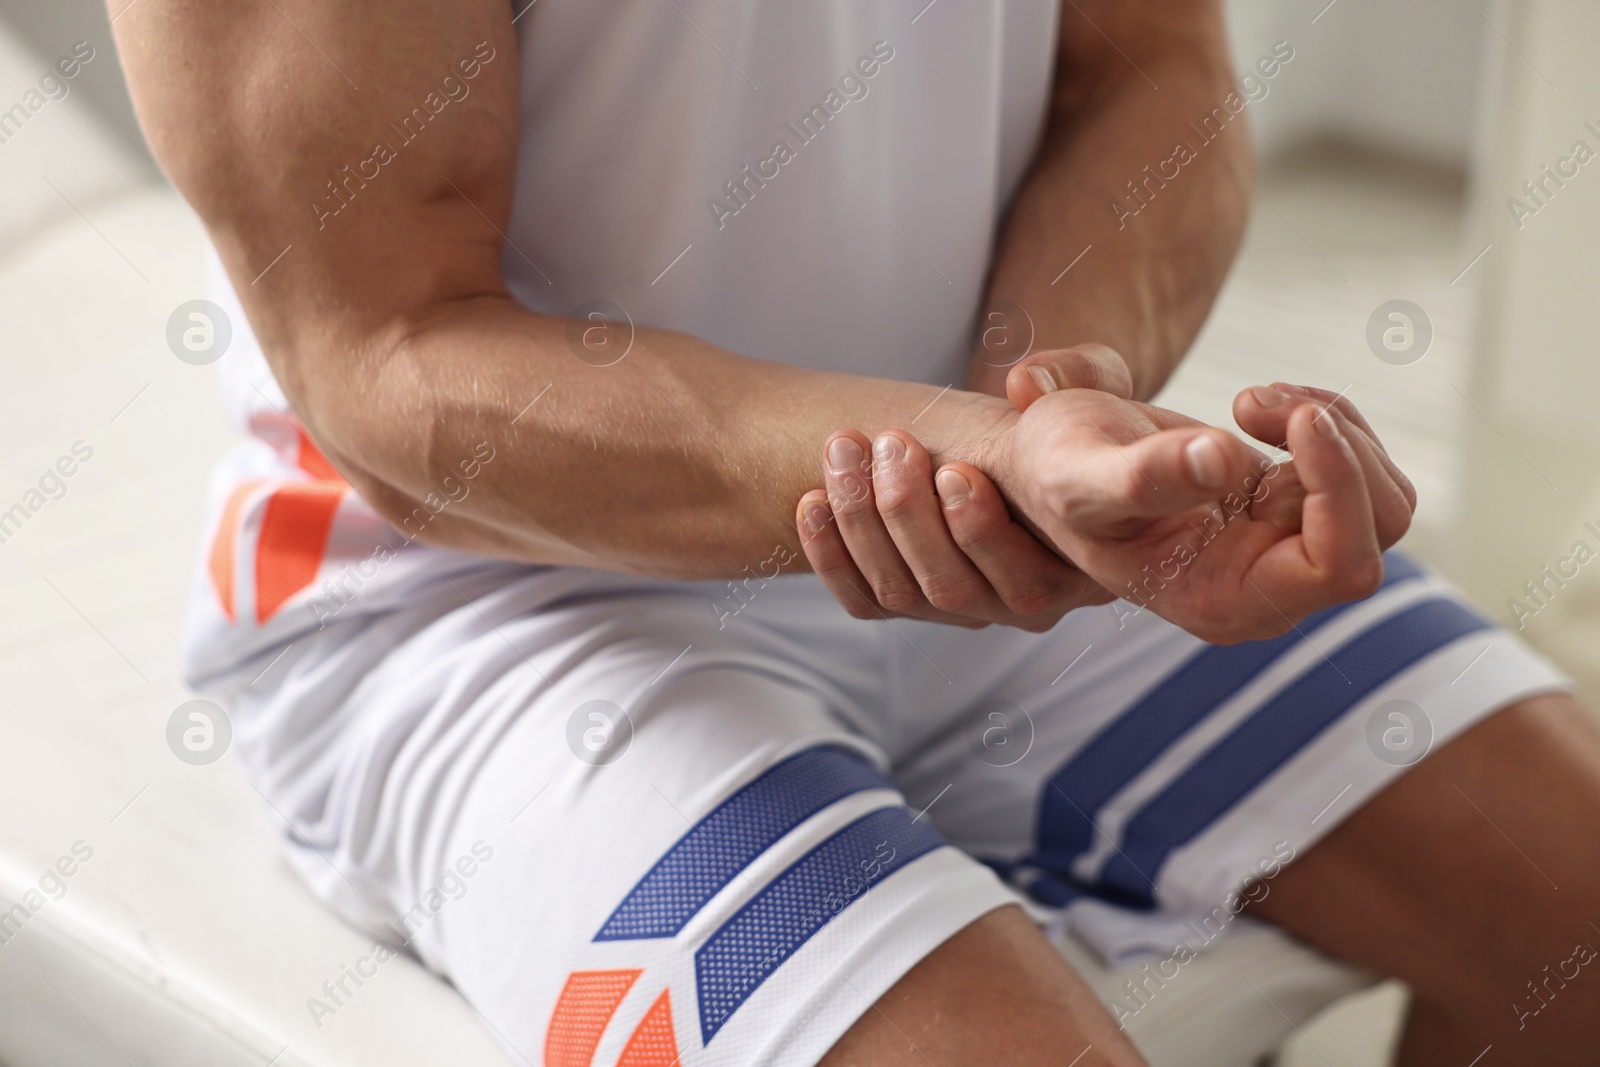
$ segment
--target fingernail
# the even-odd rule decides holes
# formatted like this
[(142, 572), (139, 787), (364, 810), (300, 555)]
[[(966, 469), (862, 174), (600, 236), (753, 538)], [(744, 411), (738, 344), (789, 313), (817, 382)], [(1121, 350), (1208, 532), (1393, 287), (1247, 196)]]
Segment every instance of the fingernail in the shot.
[(1274, 382), (1271, 387), (1289, 396), (1302, 396), (1309, 395), (1307, 391), (1304, 387), (1290, 383), (1280, 382)]
[(806, 520), (808, 528), (814, 533), (821, 532), (831, 521), (831, 511), (819, 504), (806, 509)]
[(1324, 409), (1313, 421), (1313, 426), (1322, 437), (1332, 440), (1336, 440), (1342, 435), (1334, 417), (1328, 409)]
[(862, 462), (863, 454), (859, 445), (852, 437), (841, 436), (834, 439), (828, 446), (827, 455), (829, 466), (834, 473), (845, 473), (857, 468)]
[(888, 466), (898, 463), (904, 458), (906, 452), (905, 443), (895, 434), (883, 434), (875, 440), (873, 450), (875, 463), (881, 467)]
[(1221, 487), (1226, 477), (1227, 462), (1216, 441), (1209, 436), (1203, 435), (1190, 441), (1184, 448), (1185, 459), (1191, 475), (1197, 484), (1207, 489)]
[(943, 469), (936, 476), (936, 488), (944, 508), (951, 509), (964, 505), (970, 497), (970, 485), (963, 475), (952, 469)]
[(1287, 403), (1289, 399), (1288, 395), (1276, 389), (1263, 386), (1252, 387), (1251, 392), (1258, 405), (1264, 408), (1274, 408)]
[(1059, 387), (1051, 369), (1047, 366), (1042, 364), (1036, 364), (1029, 367), (1027, 372), (1042, 393), (1050, 393), (1056, 391)]

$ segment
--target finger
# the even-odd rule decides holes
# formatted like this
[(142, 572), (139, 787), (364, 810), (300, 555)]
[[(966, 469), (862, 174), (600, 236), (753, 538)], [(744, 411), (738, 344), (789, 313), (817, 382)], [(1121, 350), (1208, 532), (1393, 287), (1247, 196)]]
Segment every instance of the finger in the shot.
[(889, 536), (928, 604), (940, 611), (992, 621), (1009, 621), (1003, 604), (981, 572), (958, 547), (943, 516), (940, 501), (934, 490), (931, 462), (919, 441), (895, 431), (886, 431), (874, 441), (873, 490), (877, 508)]
[(1339, 407), (1324, 408), (1315, 418), (1316, 423), (1332, 419), (1350, 445), (1362, 471), (1374, 517), (1374, 528), (1380, 549), (1386, 549), (1399, 541), (1409, 528), (1415, 508), (1416, 497), (1414, 488), (1377, 442), (1353, 424)]
[(1278, 382), (1273, 386), (1294, 395), (1304, 394), (1312, 399), (1334, 407), (1359, 429), (1359, 435), (1351, 435), (1352, 442), (1359, 444), (1364, 442), (1370, 446), (1378, 461), (1388, 473), (1407, 502), (1409, 510), (1414, 511), (1417, 501), (1416, 491), (1411, 481), (1390, 457), (1381, 439), (1372, 427), (1365, 416), (1349, 398), (1325, 389)]
[(1356, 431), (1351, 437), (1353, 445), (1365, 443), (1411, 505), (1415, 507), (1416, 495), (1411, 482), (1393, 461), (1367, 419), (1349, 399), (1327, 390), (1278, 382), (1270, 386), (1258, 386), (1242, 391), (1235, 399), (1234, 414), (1241, 427), (1253, 437), (1271, 444), (1281, 444), (1286, 438), (1288, 419), (1297, 402), (1308, 400), (1339, 411)]
[[(1378, 435), (1355, 402), (1341, 392), (1328, 389), (1320, 389), (1316, 386), (1297, 386), (1291, 382), (1273, 382), (1268, 386), (1255, 387), (1266, 392), (1276, 392), (1294, 400), (1314, 400), (1325, 408), (1336, 408), (1374, 442), (1378, 442)], [(1288, 407), (1280, 413), (1288, 427)], [(1246, 394), (1251, 394), (1254, 389), (1245, 389)], [(1269, 409), (1273, 407), (1268, 403), (1263, 407)]]
[(1050, 550), (1011, 517), (1003, 498), (988, 477), (976, 468), (960, 462), (941, 467), (934, 480), (944, 512), (944, 519), (956, 544), (975, 565), (1013, 616), (1025, 619), (1043, 619), (1052, 625), (1062, 614), (1079, 606), (1109, 602), (1114, 597), (1094, 580)]
[[(1383, 567), (1366, 478), (1339, 419), (1331, 415), (1319, 418), (1313, 405), (1302, 405), (1291, 417), (1287, 436), (1296, 456), (1296, 470), (1306, 491), (1300, 537), (1283, 542), (1262, 558), (1265, 563), (1263, 593), (1276, 602), (1280, 596), (1302, 613), (1335, 603), (1371, 595), (1382, 581)], [(1299, 559), (1289, 557), (1298, 548)]]
[(841, 536), (825, 491), (813, 490), (802, 497), (797, 508), (796, 523), (804, 553), (813, 571), (828, 590), (854, 619), (882, 619), (887, 615), (869, 595), (869, 585), (856, 566)]
[(1230, 434), (1216, 428), (1173, 429), (1149, 435), (1125, 445), (1080, 441), (1046, 488), (1066, 515), (1084, 528), (1114, 533), (1117, 524), (1171, 514), (1245, 490), (1247, 478), (1257, 467), (1258, 454)]
[(1276, 444), (1284, 440), (1288, 416), (1294, 405), (1284, 403), (1281, 397), (1288, 397), (1290, 401), (1307, 399), (1338, 410), (1370, 444), (1414, 507), (1416, 494), (1409, 480), (1390, 458), (1382, 441), (1365, 416), (1348, 397), (1330, 390), (1275, 381), (1271, 386), (1259, 386), (1244, 391), (1235, 399), (1234, 412), (1242, 428), (1258, 439)]
[(1293, 397), (1303, 397), (1319, 402), (1325, 407), (1330, 406), (1336, 408), (1353, 424), (1372, 440), (1381, 450), (1382, 446), (1375, 431), (1357, 405), (1343, 393), (1317, 387), (1281, 382), (1273, 382), (1271, 387)]
[(1018, 411), (1022, 411), (1046, 393), (1063, 389), (1084, 388), (1108, 392), (1123, 399), (1132, 398), (1132, 378), (1126, 363), (1113, 349), (1096, 343), (1085, 343), (1071, 348), (1043, 351), (1022, 359), (1008, 372), (1006, 380), (1007, 397)]
[(867, 584), (866, 591), (880, 607), (891, 613), (923, 616), (933, 610), (927, 603), (916, 580), (886, 528), (875, 501), (871, 468), (866, 459), (869, 443), (859, 431), (849, 430), (833, 434), (825, 448), (825, 487), (842, 541)]
[(1251, 405), (1246, 410), (1261, 411), (1265, 416), (1263, 428), (1269, 423), (1276, 426), (1276, 436), (1271, 443), (1280, 443), (1285, 440), (1288, 415), (1293, 411), (1293, 405), (1284, 402), (1283, 397), (1293, 401), (1311, 400), (1323, 407), (1334, 407), (1343, 413), (1348, 420), (1377, 443), (1378, 437), (1364, 415), (1353, 401), (1341, 392), (1278, 381), (1242, 391), (1236, 399), (1245, 401)]
[[(1282, 442), (1286, 436), (1289, 417), (1297, 406), (1308, 403), (1318, 408), (1336, 413), (1361, 464), (1372, 496), (1380, 540), (1386, 547), (1396, 542), (1408, 529), (1416, 504), (1416, 491), (1410, 481), (1383, 448), (1360, 413), (1353, 418), (1347, 415), (1355, 406), (1327, 390), (1307, 389), (1278, 383), (1269, 387), (1255, 387), (1241, 392), (1235, 400), (1234, 413), (1241, 427), (1259, 439), (1271, 442)], [(1290, 394), (1286, 389), (1302, 389), (1302, 394)]]

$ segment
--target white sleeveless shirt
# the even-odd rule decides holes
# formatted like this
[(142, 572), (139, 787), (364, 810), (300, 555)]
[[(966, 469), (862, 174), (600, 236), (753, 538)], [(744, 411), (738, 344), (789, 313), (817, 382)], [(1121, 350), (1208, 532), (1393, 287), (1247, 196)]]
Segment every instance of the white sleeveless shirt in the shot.
[(570, 0), (541, 0), (521, 19), (523, 131), (513, 214), (501, 266), (515, 295), (531, 308), (565, 315), (596, 298), (618, 304), (635, 322), (687, 332), (743, 355), (810, 367), (945, 384), (962, 381), (998, 221), (1035, 148), (1054, 66), (1056, 4), (1051, 0), (909, 0), (745, 0), (741, 3), (643, 0), (598, 6)]

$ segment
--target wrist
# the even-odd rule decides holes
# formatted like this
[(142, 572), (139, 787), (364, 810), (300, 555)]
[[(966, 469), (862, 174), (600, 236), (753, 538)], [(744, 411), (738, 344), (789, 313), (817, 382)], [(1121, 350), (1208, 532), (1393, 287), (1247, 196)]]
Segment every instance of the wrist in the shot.
[(938, 440), (923, 439), (935, 470), (946, 463), (961, 462), (974, 466), (1002, 489), (1009, 482), (1013, 433), (1020, 415), (1008, 400), (983, 393), (952, 390), (945, 399), (954, 399), (944, 413), (940, 432), (932, 436)]

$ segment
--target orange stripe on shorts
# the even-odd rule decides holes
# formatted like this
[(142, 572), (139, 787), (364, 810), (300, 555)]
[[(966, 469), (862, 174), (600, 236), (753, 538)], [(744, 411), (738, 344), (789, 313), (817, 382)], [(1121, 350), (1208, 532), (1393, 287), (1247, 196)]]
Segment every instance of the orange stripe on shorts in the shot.
[(571, 972), (561, 992), (548, 1028), (544, 1053), (544, 1067), (589, 1067), (607, 1024), (642, 970), (624, 970)]
[(296, 423), (294, 427), (298, 443), (296, 463), (298, 467), (319, 481), (344, 482), (343, 478), (310, 439), (303, 428)]
[(675, 1036), (669, 990), (663, 990), (629, 1039), (617, 1063), (617, 1067), (673, 1067), (680, 1058)]
[(209, 570), (222, 610), (230, 623), (236, 621), (235, 596), (235, 572), (236, 544), (239, 534), (239, 516), (247, 497), (261, 484), (261, 480), (249, 480), (235, 487), (225, 504), (219, 524), (214, 534), (210, 553)]
[(258, 623), (267, 620), (289, 599), (314, 581), (321, 566), (326, 545), (336, 513), (347, 487), (344, 482), (288, 482), (273, 492), (266, 504), (256, 554), (256, 614)]

